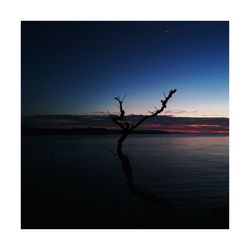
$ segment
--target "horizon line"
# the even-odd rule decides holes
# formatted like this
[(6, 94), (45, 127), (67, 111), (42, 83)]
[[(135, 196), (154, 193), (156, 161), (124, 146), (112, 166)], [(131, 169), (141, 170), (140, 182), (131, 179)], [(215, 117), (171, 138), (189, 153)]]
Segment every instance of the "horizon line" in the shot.
[[(116, 115), (116, 113), (110, 113), (104, 114), (96, 112), (96, 114), (76, 114), (62, 113), (60, 114), (56, 113), (52, 114), (40, 114), (22, 115), (21, 113), (21, 117), (27, 117), (44, 116), (101, 116), (103, 117), (111, 115)], [(158, 115), (158, 117), (160, 116), (164, 116), (174, 118), (218, 118), (229, 119), (229, 117), (225, 116), (177, 116), (173, 115), (161, 114), (162, 115)], [(147, 116), (144, 114), (128, 114), (124, 116)]]

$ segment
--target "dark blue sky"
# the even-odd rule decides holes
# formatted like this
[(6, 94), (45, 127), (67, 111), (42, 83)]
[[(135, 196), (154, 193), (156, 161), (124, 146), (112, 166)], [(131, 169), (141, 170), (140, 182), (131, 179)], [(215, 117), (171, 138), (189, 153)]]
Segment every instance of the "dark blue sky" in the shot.
[(159, 105), (163, 91), (167, 91), (172, 88), (178, 88), (177, 92), (169, 105), (168, 114), (179, 116), (211, 116), (228, 117), (229, 59), (229, 31), (228, 22), (213, 22), (208, 22), (22, 22), (21, 46), (22, 50), (22, 115), (49, 114), (91, 114), (98, 112), (115, 111), (117, 107), (113, 96), (127, 94), (125, 106), (128, 114), (141, 114), (153, 109), (153, 106)]

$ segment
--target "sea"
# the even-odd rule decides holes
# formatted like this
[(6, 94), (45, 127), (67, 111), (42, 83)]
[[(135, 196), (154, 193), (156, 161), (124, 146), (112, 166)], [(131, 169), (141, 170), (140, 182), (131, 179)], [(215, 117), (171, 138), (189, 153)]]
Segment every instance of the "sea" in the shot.
[[(163, 212), (159, 205), (131, 192), (127, 185), (127, 180), (116, 152), (116, 145), (119, 135), (24, 135), (21, 140), (21, 170), (22, 228), (173, 228), (173, 221), (168, 225), (167, 219), (161, 220)], [(218, 218), (225, 218), (218, 224), (223, 228), (228, 228), (229, 188), (229, 136), (225, 135), (147, 134), (132, 134), (124, 141), (124, 153), (129, 157), (135, 186), (141, 190), (170, 203), (179, 219), (176, 228), (217, 228)], [(180, 221), (185, 221), (182, 226)], [(153, 223), (154, 219), (158, 223)]]

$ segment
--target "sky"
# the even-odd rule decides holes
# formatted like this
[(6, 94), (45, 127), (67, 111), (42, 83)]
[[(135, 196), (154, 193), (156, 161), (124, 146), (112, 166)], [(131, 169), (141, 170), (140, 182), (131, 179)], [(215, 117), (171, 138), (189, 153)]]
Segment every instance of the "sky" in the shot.
[(27, 21), (21, 23), (21, 92), (22, 116), (47, 115), (92, 115), (112, 113), (118, 111), (114, 96), (127, 94), (124, 105), (127, 114), (147, 114), (148, 111), (160, 106), (163, 93), (175, 88), (178, 90), (169, 103), (167, 109), (163, 114), (178, 117), (228, 117), (229, 73), (229, 23), (220, 21), (197, 22), (172, 22), (58, 22), (39, 22)]

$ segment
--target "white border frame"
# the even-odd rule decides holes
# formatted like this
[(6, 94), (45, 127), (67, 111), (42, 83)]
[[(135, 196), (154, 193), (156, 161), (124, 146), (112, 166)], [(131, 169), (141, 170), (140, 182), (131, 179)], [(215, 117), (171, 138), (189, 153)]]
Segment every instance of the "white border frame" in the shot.
[[(215, 0), (205, 1), (189, 0), (161, 1), (157, 0), (151, 1), (137, 1), (133, 0), (120, 1), (114, 0), (98, 1), (94, 0), (90, 1), (59, 1), (3, 0), (0, 5), (1, 31), (0, 47), (1, 63), (0, 86), (1, 100), (1, 171), (0, 175), (1, 207), (0, 219), (1, 229), (1, 249), (34, 249), (38, 250), (51, 249), (144, 249), (190, 249), (194, 250), (219, 249), (250, 249), (249, 232), (250, 219), (249, 184), (250, 172), (249, 155), (249, 117), (248, 113), (249, 99), (249, 40), (249, 23), (247, 1), (240, 0), (232, 2)], [(20, 24), (20, 20), (230, 20), (230, 26), (230, 230), (20, 230), (20, 223)]]

